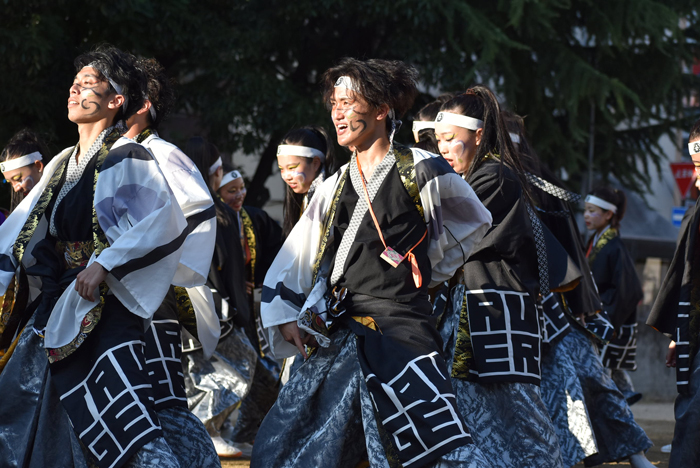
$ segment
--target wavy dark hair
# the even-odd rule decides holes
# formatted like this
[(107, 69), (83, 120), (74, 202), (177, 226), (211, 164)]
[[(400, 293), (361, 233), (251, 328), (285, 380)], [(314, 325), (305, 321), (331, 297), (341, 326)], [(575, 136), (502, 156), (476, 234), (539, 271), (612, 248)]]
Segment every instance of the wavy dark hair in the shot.
[(441, 111), (456, 113), (484, 121), (480, 143), (477, 147), (477, 152), (465, 176), (467, 180), (481, 165), (488, 154), (499, 155), (501, 166), (505, 165), (515, 172), (521, 184), (523, 191), (530, 199), (528, 185), (524, 176), (525, 171), (512, 141), (501, 113), (500, 104), (494, 94), (488, 87), (477, 85), (468, 89), (466, 93), (458, 95), (441, 106)]
[[(385, 104), (395, 111), (395, 119), (400, 119), (411, 107), (418, 93), (417, 84), (418, 73), (415, 68), (403, 62), (377, 59), (361, 60), (345, 57), (338, 64), (325, 72), (322, 77), (323, 94), (324, 100), (328, 105), (333, 94), (334, 86), (338, 78), (342, 76), (350, 77), (360, 96), (375, 110)], [(387, 132), (391, 129), (390, 119), (386, 118)]]
[(136, 66), (146, 74), (146, 94), (148, 99), (155, 110), (156, 116), (155, 121), (149, 112), (148, 117), (152, 128), (157, 130), (161, 122), (170, 114), (175, 103), (175, 94), (173, 81), (166, 75), (165, 70), (157, 60), (153, 58), (139, 58)]
[[(31, 130), (25, 128), (14, 134), (8, 142), (0, 154), (0, 162), (4, 162), (10, 160), (38, 151), (41, 153), (44, 166), (51, 160), (52, 156), (42, 138), (36, 133)], [(19, 203), (23, 200), (24, 196), (22, 193), (11, 190), (10, 212), (12, 212)]]
[(194, 162), (201, 174), (209, 190), (214, 202), (216, 212), (217, 222), (224, 226), (230, 225), (230, 208), (223, 202), (218, 194), (211, 189), (209, 169), (221, 155), (217, 147), (200, 136), (194, 136), (188, 140), (183, 152)]
[[(325, 160), (319, 168), (315, 175), (317, 178), (323, 169), (327, 175), (331, 174), (334, 169), (335, 161), (333, 146), (326, 131), (323, 127), (307, 126), (289, 131), (281, 140), (280, 145), (293, 145), (310, 147), (321, 151), (325, 156)], [(301, 216), (301, 211), (303, 199), (306, 194), (298, 194), (293, 191), (286, 183), (284, 209), (283, 236), (287, 237)], [(311, 160), (314, 158), (306, 158)]]
[[(611, 227), (618, 229), (620, 228), (620, 223), (625, 214), (627, 205), (627, 197), (623, 191), (609, 186), (600, 186), (592, 190), (590, 194), (615, 205), (617, 209), (617, 212), (613, 214), (610, 223)], [(610, 211), (604, 209), (602, 211)]]
[[(423, 121), (427, 122), (434, 121), (441, 108), (441, 105), (455, 97), (455, 93), (444, 93), (436, 98), (435, 100), (427, 104), (416, 113), (414, 121)], [(414, 144), (414, 147), (422, 149), (439, 155), (440, 153), (435, 134), (434, 129), (427, 128), (429, 129), (423, 129), (418, 132), (419, 141)]]
[(121, 112), (117, 112), (114, 123), (119, 120), (125, 120), (132, 116), (143, 106), (144, 98), (143, 92), (146, 88), (146, 79), (144, 74), (138, 70), (134, 56), (108, 44), (102, 44), (89, 52), (81, 55), (75, 59), (74, 64), (77, 73), (85, 66), (94, 66), (98, 74), (98, 78), (108, 83), (110, 93), (117, 93), (107, 77), (123, 88), (123, 95), (128, 98), (127, 106), (121, 108)]
[(700, 139), (700, 120), (697, 120), (691, 128), (689, 135), (689, 141), (693, 140), (697, 140)]

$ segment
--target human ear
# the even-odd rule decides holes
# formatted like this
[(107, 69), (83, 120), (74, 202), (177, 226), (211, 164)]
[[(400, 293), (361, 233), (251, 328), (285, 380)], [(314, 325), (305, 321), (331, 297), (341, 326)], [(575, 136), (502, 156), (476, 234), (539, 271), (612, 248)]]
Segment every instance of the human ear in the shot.
[(117, 94), (109, 101), (108, 106), (109, 109), (117, 109), (124, 105), (125, 99), (123, 95)]
[(475, 142), (477, 146), (479, 146), (482, 138), (483, 133), (483, 129), (480, 128), (475, 131)]

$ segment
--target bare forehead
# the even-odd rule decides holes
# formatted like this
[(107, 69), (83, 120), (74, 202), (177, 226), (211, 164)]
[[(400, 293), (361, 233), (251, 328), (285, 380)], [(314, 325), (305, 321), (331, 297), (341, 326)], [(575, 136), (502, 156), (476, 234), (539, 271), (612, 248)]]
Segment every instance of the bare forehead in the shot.
[(98, 81), (102, 81), (97, 70), (92, 67), (86, 66), (81, 69), (75, 76), (76, 79), (85, 79), (92, 78)]
[(364, 101), (359, 93), (347, 88), (342, 86), (338, 86), (340, 87), (335, 87), (331, 96), (331, 99), (338, 100), (351, 100)]

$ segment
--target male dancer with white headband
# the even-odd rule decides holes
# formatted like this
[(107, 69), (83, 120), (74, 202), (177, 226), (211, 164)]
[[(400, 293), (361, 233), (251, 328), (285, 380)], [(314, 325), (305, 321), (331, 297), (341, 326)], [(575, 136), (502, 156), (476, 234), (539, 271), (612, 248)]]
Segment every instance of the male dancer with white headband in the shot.
[[(700, 340), (699, 331), (696, 324), (700, 316), (700, 246), (698, 242), (698, 236), (700, 225), (699, 198), (681, 232), (676, 252), (646, 323), (671, 339), (666, 362), (667, 367), (676, 367), (677, 384), (679, 393), (676, 399), (674, 411), (676, 419), (669, 466), (700, 466), (700, 380), (700, 358), (697, 353)], [(695, 166), (696, 174), (700, 176), (700, 121), (696, 121), (690, 131), (688, 147), (690, 156)]]
[[(169, 290), (146, 332), (147, 367), (149, 374), (157, 377), (153, 383), (156, 410), (167, 436), (172, 440), (181, 439), (173, 445), (173, 451), (182, 465), (196, 465), (211, 461), (213, 453), (200, 421), (188, 410), (184, 377), (182, 373), (181, 325), (201, 342), (205, 356), (210, 356), (218, 343), (220, 328), (211, 291), (205, 284), (208, 276), (215, 245), (216, 233), (215, 211), (209, 189), (194, 163), (176, 146), (160, 138), (157, 131), (160, 124), (169, 113), (174, 102), (174, 94), (171, 84), (162, 67), (155, 59), (139, 59), (137, 63), (138, 71), (144, 75), (143, 104), (125, 123), (129, 129), (124, 136), (141, 144), (153, 155), (188, 223), (187, 231), (179, 266)], [(188, 439), (189, 444), (182, 443), (182, 439)]]
[[(398, 61), (345, 59), (323, 75), (324, 91), (340, 145), (355, 148), (350, 162), (323, 183), (288, 237), (265, 278), (262, 306), (263, 324), (267, 327), (275, 356), (280, 359), (300, 352), (307, 360), (290, 378), (260, 429), (254, 448), (252, 467), (363, 466), (389, 466), (389, 462), (415, 467), (442, 466), (478, 467), (491, 465), (474, 445), (456, 407), (432, 313), (428, 289), (452, 277), (490, 226), (490, 216), (468, 185), (437, 156), (392, 142), (398, 117), (408, 111), (416, 95), (416, 70)], [(310, 358), (304, 345), (316, 347)]]

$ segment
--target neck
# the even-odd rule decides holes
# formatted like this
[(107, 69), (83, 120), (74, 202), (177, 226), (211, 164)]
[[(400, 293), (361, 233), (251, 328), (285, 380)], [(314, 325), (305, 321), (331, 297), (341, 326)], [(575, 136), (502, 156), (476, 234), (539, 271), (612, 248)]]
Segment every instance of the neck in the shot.
[(142, 119), (137, 118), (129, 127), (128, 131), (123, 135), (128, 138), (133, 139), (143, 132), (145, 130), (149, 128), (150, 126), (146, 118)]
[(366, 178), (369, 178), (374, 169), (384, 158), (387, 154), (391, 146), (387, 135), (385, 134), (374, 139), (363, 147), (356, 147), (356, 156), (362, 166), (363, 172)]
[(81, 155), (86, 154), (90, 147), (95, 141), (102, 131), (108, 128), (111, 118), (109, 119), (105, 118), (96, 122), (78, 124), (79, 140), (79, 150), (76, 156), (76, 161), (79, 161)]
[(606, 224), (606, 225), (602, 227), (596, 231), (595, 235), (598, 236), (605, 232), (607, 229), (611, 227), (611, 225), (610, 224)]

